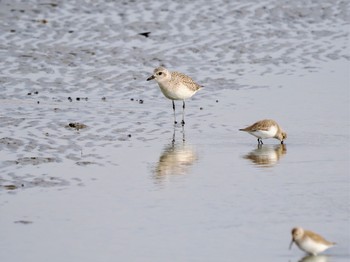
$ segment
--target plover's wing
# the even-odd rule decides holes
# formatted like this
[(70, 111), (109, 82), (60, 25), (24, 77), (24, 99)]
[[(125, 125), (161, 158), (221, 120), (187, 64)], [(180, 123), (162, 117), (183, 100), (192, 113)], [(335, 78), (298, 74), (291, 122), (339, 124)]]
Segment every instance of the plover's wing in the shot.
[(193, 79), (186, 75), (182, 73), (178, 72), (171, 72), (173, 81), (180, 82), (181, 82), (189, 88), (194, 91), (196, 91), (202, 88), (202, 86), (196, 83)]

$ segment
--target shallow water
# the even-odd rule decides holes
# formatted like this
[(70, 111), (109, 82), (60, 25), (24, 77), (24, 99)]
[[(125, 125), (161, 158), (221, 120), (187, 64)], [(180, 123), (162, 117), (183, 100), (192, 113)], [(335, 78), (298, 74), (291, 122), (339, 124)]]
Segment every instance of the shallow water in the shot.
[[(349, 97), (348, 3), (344, 1), (206, 1), (182, 2), (144, 0), (119, 2), (71, 1), (65, 3), (36, 1), (0, 1), (0, 8), (0, 109), (0, 233), (0, 261), (117, 261), (327, 261), (331, 262), (348, 261), (350, 256)], [(163, 97), (155, 83), (145, 80), (159, 64), (188, 74), (205, 87), (187, 102), (185, 127), (173, 126), (171, 102)], [(307, 257), (295, 246), (289, 251), (290, 229), (297, 225), (316, 231), (338, 245), (317, 257)], [(255, 138), (237, 130), (263, 118), (274, 118), (289, 133), (285, 145), (279, 145), (277, 140), (269, 140), (259, 149)], [(68, 124), (83, 123), (81, 130)], [(152, 32), (146, 37), (138, 33)], [(177, 106), (180, 119), (181, 102)]]

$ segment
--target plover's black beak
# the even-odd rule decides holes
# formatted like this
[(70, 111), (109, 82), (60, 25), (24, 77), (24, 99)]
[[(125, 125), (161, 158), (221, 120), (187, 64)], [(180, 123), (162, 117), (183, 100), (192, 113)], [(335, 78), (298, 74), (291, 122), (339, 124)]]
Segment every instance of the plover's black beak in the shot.
[(147, 81), (149, 81), (155, 78), (155, 76), (153, 75), (151, 76), (148, 78), (147, 77)]
[(294, 241), (293, 237), (289, 246), (289, 251), (291, 249), (294, 242)]

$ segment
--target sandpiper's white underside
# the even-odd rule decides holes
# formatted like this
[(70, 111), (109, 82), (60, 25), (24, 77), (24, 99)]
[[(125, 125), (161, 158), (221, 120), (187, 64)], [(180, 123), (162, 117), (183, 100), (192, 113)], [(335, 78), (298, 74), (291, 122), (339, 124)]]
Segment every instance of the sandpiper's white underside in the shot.
[(308, 253), (313, 255), (317, 255), (317, 254), (322, 252), (331, 247), (322, 243), (318, 243), (309, 238), (307, 238), (302, 241), (296, 242), (299, 248)]
[(270, 130), (260, 130), (249, 132), (252, 135), (258, 138), (262, 139), (273, 138), (276, 134), (278, 130), (276, 126), (273, 126), (268, 129)]

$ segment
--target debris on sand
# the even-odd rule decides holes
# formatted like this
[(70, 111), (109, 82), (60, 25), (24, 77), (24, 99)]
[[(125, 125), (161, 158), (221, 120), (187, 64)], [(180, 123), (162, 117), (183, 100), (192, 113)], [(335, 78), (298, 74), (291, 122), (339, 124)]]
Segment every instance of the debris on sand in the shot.
[(77, 130), (83, 129), (87, 127), (87, 125), (77, 122), (73, 122), (69, 123), (66, 127), (67, 128), (73, 128)]
[(139, 35), (143, 36), (147, 38), (148, 38), (151, 32), (142, 32), (144, 33), (139, 33)]

